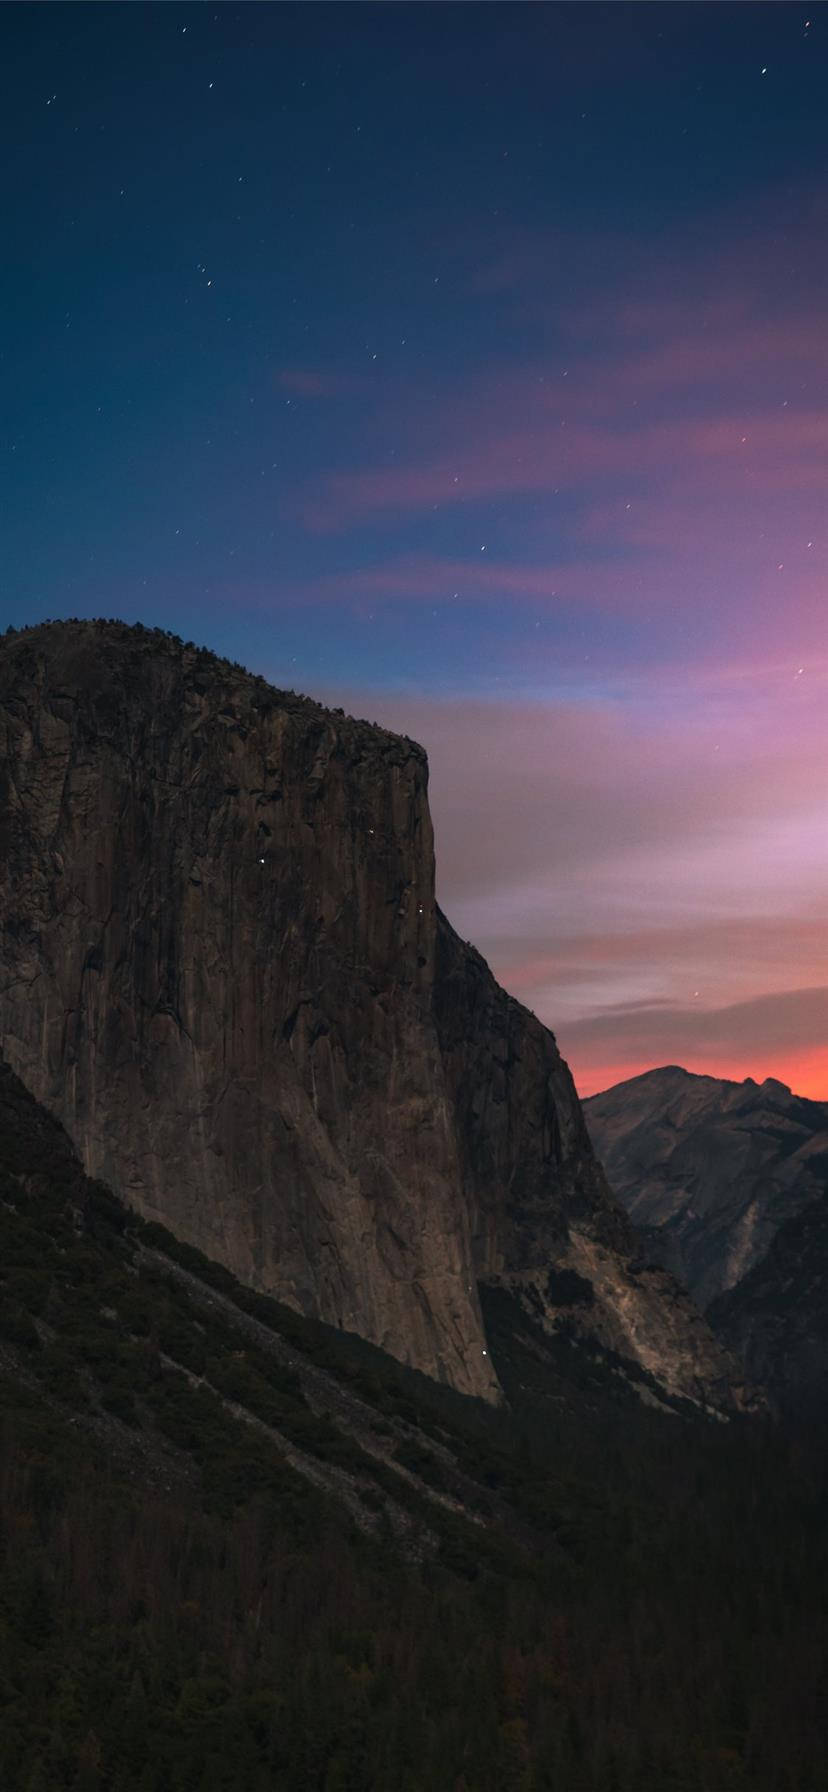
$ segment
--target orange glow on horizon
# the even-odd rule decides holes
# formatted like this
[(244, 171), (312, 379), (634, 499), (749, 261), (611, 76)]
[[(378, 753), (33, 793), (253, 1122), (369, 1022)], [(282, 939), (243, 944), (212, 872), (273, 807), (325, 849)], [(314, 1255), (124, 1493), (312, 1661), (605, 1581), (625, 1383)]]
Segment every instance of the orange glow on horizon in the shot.
[[(812, 1052), (778, 1059), (772, 1063), (710, 1057), (703, 1060), (687, 1055), (682, 1062), (682, 1067), (693, 1073), (741, 1082), (750, 1075), (758, 1084), (770, 1076), (787, 1085), (793, 1093), (813, 1100), (828, 1101), (828, 1046)], [(652, 1063), (631, 1062), (599, 1067), (570, 1065), (579, 1096), (583, 1099), (606, 1090), (619, 1083), (659, 1067)]]

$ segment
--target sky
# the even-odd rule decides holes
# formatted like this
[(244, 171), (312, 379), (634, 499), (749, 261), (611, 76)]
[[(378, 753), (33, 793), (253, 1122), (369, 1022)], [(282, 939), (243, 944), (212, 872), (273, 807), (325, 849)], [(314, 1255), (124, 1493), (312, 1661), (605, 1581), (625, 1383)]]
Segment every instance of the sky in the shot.
[(0, 11), (0, 114), (4, 185), (0, 262), (0, 626), (100, 614), (171, 628), (290, 686), (412, 734), (428, 748), (441, 906), (507, 986), (554, 1030), (584, 1095), (663, 1062), (730, 1077), (776, 1075), (802, 1093), (828, 1099), (828, 65), (828, 8), (781, 4), (194, 5), (4, 5)]

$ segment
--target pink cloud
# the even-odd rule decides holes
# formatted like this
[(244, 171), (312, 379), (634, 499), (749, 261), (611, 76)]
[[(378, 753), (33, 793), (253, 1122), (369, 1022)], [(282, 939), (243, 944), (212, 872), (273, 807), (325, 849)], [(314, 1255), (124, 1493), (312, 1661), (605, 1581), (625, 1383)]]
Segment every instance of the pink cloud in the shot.
[(431, 801), (436, 833), (439, 899), (456, 928), (482, 951), (501, 981), (553, 1028), (584, 1092), (665, 1060), (731, 1075), (776, 1075), (828, 1097), (819, 1051), (828, 1035), (828, 934), (824, 922), (828, 851), (824, 820), (828, 791), (824, 744), (828, 665), (810, 693), (768, 665), (679, 673), (658, 702), (645, 696), (551, 704), (442, 703), (334, 692), (349, 706), (421, 739), (429, 751)]
[[(550, 266), (566, 268), (570, 290), (586, 279), (593, 294), (595, 259), (605, 266), (607, 299), (564, 309), (555, 301), (556, 347), (546, 354), (508, 360), (452, 382), (438, 395), (414, 385), (385, 388), (400, 454), (393, 465), (366, 457), (350, 471), (332, 468), (322, 485), (292, 495), (290, 507), (314, 531), (327, 532), (367, 524), (386, 528), (404, 518), (456, 510), (467, 504), (566, 492), (585, 508), (634, 498), (685, 506), (687, 537), (695, 507), (733, 511), (735, 527), (751, 504), (797, 497), (815, 504), (828, 477), (828, 342), (820, 309), (805, 298), (809, 285), (787, 279), (776, 241), (743, 219), (721, 219), (688, 267), (687, 244), (678, 238), (641, 251), (633, 268), (627, 240), (609, 236), (604, 246), (554, 235), (506, 241), (472, 280), (476, 290), (524, 303), (548, 285)], [(825, 209), (823, 197), (804, 194), (791, 221), (786, 253), (806, 269)]]
[(468, 560), (411, 556), (310, 581), (303, 586), (303, 598), (321, 602), (362, 601), (386, 602), (419, 600), (426, 604), (451, 602), (455, 597), (462, 602), (509, 597), (546, 604), (562, 597), (591, 594), (589, 569), (582, 566), (527, 565), (499, 560), (482, 554)]
[[(828, 979), (828, 945), (823, 917), (777, 915), (772, 917), (742, 917), (665, 926), (610, 931), (604, 934), (566, 933), (549, 949), (536, 956), (514, 956), (514, 944), (499, 951), (496, 943), (492, 951), (499, 971), (515, 993), (534, 992), (545, 987), (593, 986), (598, 995), (608, 976), (619, 970), (646, 969), (656, 960), (680, 968), (687, 982), (699, 975), (699, 966), (737, 959), (760, 965), (770, 978), (796, 975), (809, 983), (817, 967)], [(671, 1005), (669, 996), (640, 998), (637, 1006)], [(632, 997), (615, 1005), (616, 1012), (628, 1012), (637, 1005)], [(601, 1009), (605, 1016), (612, 1012), (612, 1003)]]
[(580, 1094), (588, 1095), (662, 1063), (679, 1063), (691, 1071), (741, 1080), (750, 1074), (758, 1082), (771, 1075), (788, 1084), (797, 1093), (821, 1100), (828, 1100), (828, 987), (767, 993), (743, 1003), (703, 1012), (688, 1008), (629, 1009), (622, 1015), (607, 1016), (606, 1026), (598, 1019), (561, 1028), (558, 1041), (569, 1061)]
[(729, 320), (726, 328), (699, 327), (699, 317), (687, 316), (675, 320), (680, 327), (675, 335), (665, 335), (666, 318), (662, 314), (655, 329), (656, 345), (651, 347), (650, 327), (642, 333), (649, 344), (642, 350), (626, 354), (621, 362), (605, 368), (605, 378), (611, 379), (614, 391), (643, 395), (684, 387), (730, 386), (758, 373), (766, 382), (784, 368), (787, 374), (806, 372), (812, 381), (815, 371), (828, 366), (828, 344), (814, 319), (806, 318), (799, 327), (790, 322), (761, 325), (739, 317)]
[(354, 375), (331, 370), (295, 367), (281, 369), (277, 376), (278, 384), (284, 389), (298, 396), (308, 398), (335, 398), (352, 396), (369, 389), (366, 382), (360, 380)]
[[(578, 400), (559, 417), (561, 406), (534, 399), (533, 414), (519, 428), (511, 421), (508, 397), (502, 393), (498, 417), (478, 422), (466, 438), (457, 434), (453, 448), (443, 448), (432, 458), (401, 466), (374, 466), (352, 473), (333, 473), (298, 503), (307, 526), (326, 533), (368, 518), (394, 523), (402, 517), (476, 501), (589, 488), (599, 478), (621, 479), (626, 490), (636, 493), (644, 482), (651, 493), (682, 495), (685, 501), (700, 495), (716, 503), (798, 492), (823, 492), (828, 474), (828, 412), (776, 408), (759, 413), (742, 410), (701, 419), (654, 421), (624, 417), (603, 425), (580, 420)], [(514, 410), (521, 394), (511, 394)]]
[[(828, 1096), (828, 979), (825, 706), (828, 699), (828, 565), (823, 496), (828, 485), (828, 336), (806, 279), (790, 280), (790, 265), (809, 268), (814, 215), (810, 199), (791, 225), (785, 253), (755, 224), (697, 245), (688, 285), (686, 244), (661, 244), (629, 274), (629, 245), (607, 243), (604, 303), (556, 314), (555, 349), (458, 377), (440, 393), (393, 391), (395, 463), (367, 451), (291, 501), (313, 532), (419, 530), (423, 550), (308, 585), (307, 594), (322, 602), (482, 601), (535, 608), (531, 622), (504, 641), (501, 667), (559, 690), (572, 669), (562, 661), (566, 636), (533, 628), (566, 606), (589, 615), (589, 674), (579, 667), (580, 701), (505, 705), (363, 698), (357, 706), (423, 740), (429, 750), (440, 898), (451, 919), (488, 957), (500, 979), (555, 1029), (585, 1092), (670, 1059), (725, 1075), (774, 1074), (806, 1093)], [(523, 343), (543, 318), (549, 267), (567, 268), (569, 291), (579, 291), (577, 243), (503, 243), (473, 282), (505, 318), (504, 340)], [(476, 504), (507, 520), (519, 515), (519, 548), (510, 561), (466, 552)], [(642, 626), (642, 665), (632, 674), (613, 663), (620, 631), (602, 627), (610, 616)], [(440, 543), (463, 542), (463, 552), (430, 552), (428, 529), (437, 511)], [(671, 615), (675, 625), (663, 655), (652, 644)]]

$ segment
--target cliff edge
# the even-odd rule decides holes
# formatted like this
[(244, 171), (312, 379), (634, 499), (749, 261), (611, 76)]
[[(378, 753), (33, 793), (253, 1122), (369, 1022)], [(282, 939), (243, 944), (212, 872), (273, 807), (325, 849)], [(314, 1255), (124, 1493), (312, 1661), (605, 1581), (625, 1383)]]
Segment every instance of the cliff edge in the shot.
[(89, 1172), (256, 1287), (369, 1340), (466, 1394), (499, 1397), (480, 1312), (478, 1281), (503, 1284), (550, 1328), (562, 1323), (644, 1366), (670, 1394), (728, 1402), (730, 1363), (669, 1277), (636, 1261), (636, 1239), (594, 1159), (571, 1078), (550, 1032), (499, 988), (479, 955), (459, 941), (436, 906), (426, 756), (417, 744), (299, 697), (163, 633), (113, 623), (51, 623), (0, 640), (0, 1044), (12, 1069), (68, 1130)]

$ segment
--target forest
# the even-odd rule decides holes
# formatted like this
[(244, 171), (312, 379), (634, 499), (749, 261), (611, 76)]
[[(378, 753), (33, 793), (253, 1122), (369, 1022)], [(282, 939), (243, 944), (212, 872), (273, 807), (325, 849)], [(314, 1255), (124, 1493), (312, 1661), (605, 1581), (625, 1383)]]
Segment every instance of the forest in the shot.
[(818, 1430), (653, 1410), (607, 1360), (563, 1335), (551, 1345), (493, 1296), (486, 1320), (507, 1403), (499, 1410), (450, 1394), (369, 1347), (252, 1293), (84, 1176), (62, 1131), (0, 1065), (0, 1365), (3, 1429), (0, 1481), (0, 1783), (19, 1792), (576, 1792), (820, 1792), (828, 1782), (824, 1666), (828, 1636), (825, 1437)]

